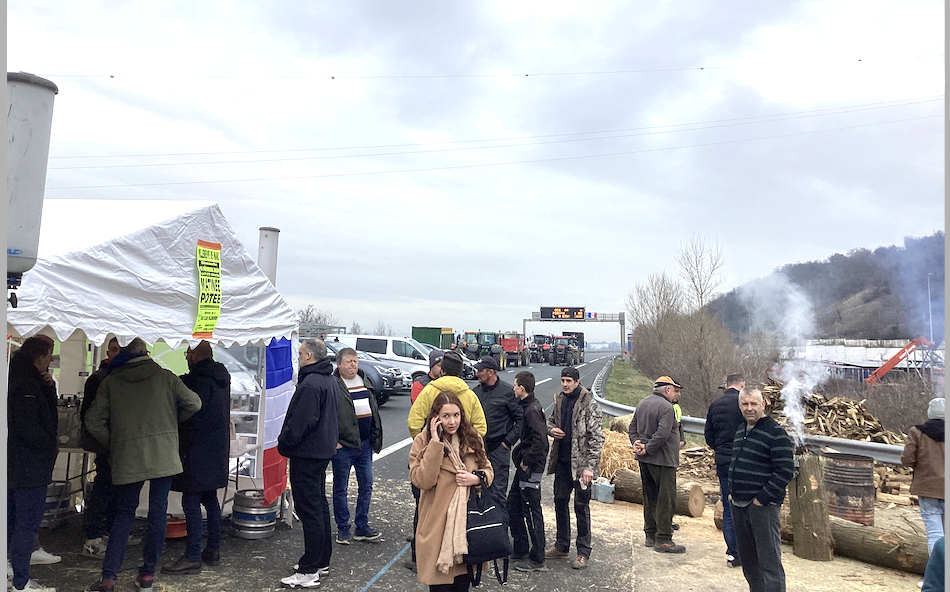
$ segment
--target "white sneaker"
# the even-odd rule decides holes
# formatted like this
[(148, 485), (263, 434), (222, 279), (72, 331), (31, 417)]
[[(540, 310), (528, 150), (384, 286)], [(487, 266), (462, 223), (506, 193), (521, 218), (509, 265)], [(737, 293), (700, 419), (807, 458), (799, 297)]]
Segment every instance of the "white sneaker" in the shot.
[(61, 556), (51, 554), (41, 547), (33, 551), (30, 560), (30, 565), (46, 565), (58, 563), (61, 561)]
[(83, 545), (82, 556), (91, 557), (98, 559), (104, 559), (107, 547), (107, 541), (103, 536), (95, 539), (87, 539)]
[(297, 572), (290, 576), (281, 579), (281, 586), (293, 588), (315, 588), (319, 586), (320, 573), (306, 574)]
[[(56, 592), (55, 588), (51, 587), (45, 586), (30, 578), (27, 583), (22, 590), (29, 590), (35, 592)], [(14, 587), (13, 588), (15, 590), (19, 590)]]

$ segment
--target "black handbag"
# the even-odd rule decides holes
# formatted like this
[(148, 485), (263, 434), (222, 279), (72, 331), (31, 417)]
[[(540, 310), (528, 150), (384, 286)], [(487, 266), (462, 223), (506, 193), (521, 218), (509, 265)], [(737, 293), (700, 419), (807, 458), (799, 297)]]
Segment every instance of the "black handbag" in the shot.
[[(482, 481), (481, 487), (471, 487), (467, 508), (466, 534), (468, 547), (468, 553), (463, 556), (472, 585), (476, 587), (481, 583), (482, 564), (487, 561), (493, 561), (496, 578), (501, 585), (507, 584), (509, 567), (509, 557), (512, 552), (512, 544), (508, 534), (508, 516), (506, 511), (488, 490), (485, 472), (475, 471)], [(503, 559), (503, 571), (499, 569), (498, 559)]]

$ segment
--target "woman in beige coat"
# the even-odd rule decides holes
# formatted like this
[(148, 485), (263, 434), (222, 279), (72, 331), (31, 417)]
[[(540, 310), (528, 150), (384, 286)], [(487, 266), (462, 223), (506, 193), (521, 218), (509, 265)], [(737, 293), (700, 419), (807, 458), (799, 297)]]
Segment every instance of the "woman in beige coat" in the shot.
[(454, 393), (444, 390), (434, 400), (427, 417), (426, 428), (415, 437), (410, 453), (410, 477), (413, 484), (421, 490), (416, 533), (417, 572), (419, 581), (430, 586), (430, 592), (464, 592), (469, 590), (469, 578), (460, 551), (464, 551), (465, 537), (465, 511), (467, 504), (469, 487), (479, 485), (481, 481), (474, 471), (483, 471), (488, 485), (493, 480), (493, 473), (485, 451), (483, 441), (466, 416), (462, 404)]

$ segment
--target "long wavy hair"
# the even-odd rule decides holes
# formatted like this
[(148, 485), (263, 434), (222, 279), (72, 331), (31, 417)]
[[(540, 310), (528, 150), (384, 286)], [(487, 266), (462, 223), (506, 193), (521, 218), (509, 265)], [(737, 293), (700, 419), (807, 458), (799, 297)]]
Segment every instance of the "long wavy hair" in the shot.
[(426, 442), (432, 439), (430, 426), (432, 419), (438, 416), (443, 406), (447, 404), (456, 405), (460, 410), (460, 423), (457, 432), (459, 440), (459, 449), (463, 454), (467, 450), (471, 450), (478, 465), (482, 466), (488, 462), (487, 455), (482, 437), (476, 430), (468, 418), (464, 407), (456, 394), (450, 391), (441, 391), (434, 399), (429, 411), (424, 430)]

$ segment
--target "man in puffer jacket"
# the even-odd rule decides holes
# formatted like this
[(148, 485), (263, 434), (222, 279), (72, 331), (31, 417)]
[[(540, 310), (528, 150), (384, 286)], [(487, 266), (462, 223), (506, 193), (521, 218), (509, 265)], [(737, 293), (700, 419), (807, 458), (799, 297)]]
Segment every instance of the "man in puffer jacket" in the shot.
[(449, 391), (457, 395), (464, 408), (466, 415), (478, 433), (484, 437), (487, 432), (487, 425), (485, 415), (477, 396), (460, 377), (464, 364), (460, 354), (454, 351), (444, 353), (441, 364), (443, 376), (428, 383), (411, 406), (407, 422), (409, 433), (413, 438), (423, 430), (431, 406), (437, 395), (444, 390)]

